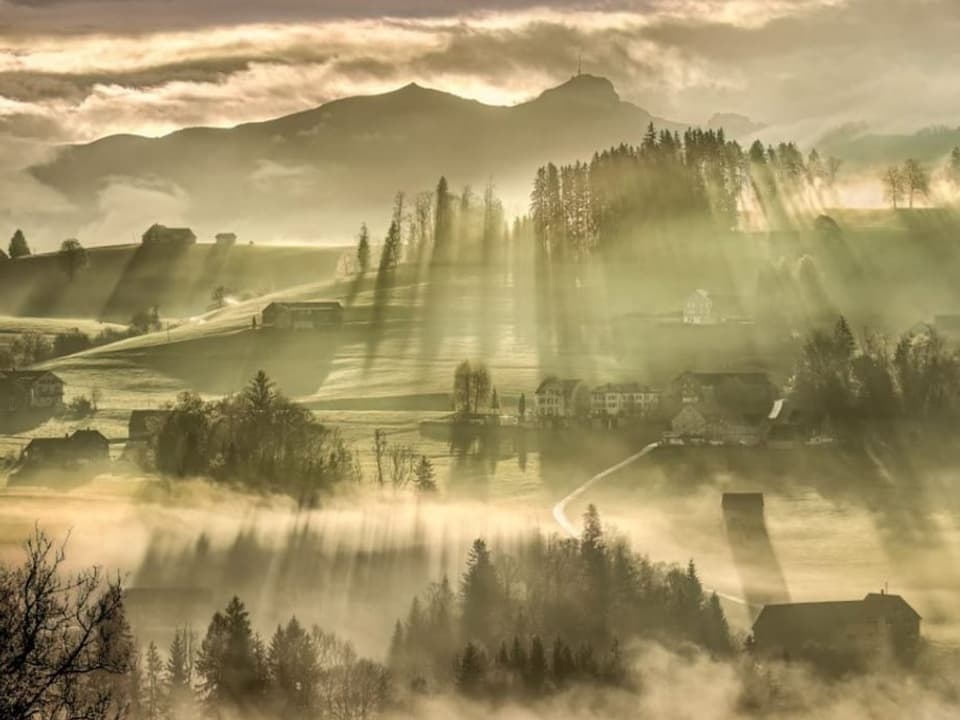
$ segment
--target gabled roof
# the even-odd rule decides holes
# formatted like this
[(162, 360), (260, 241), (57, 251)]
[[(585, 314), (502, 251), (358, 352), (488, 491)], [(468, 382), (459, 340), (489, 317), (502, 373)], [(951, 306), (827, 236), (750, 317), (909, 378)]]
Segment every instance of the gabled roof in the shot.
[(562, 379), (555, 377), (549, 377), (544, 379), (536, 389), (535, 394), (542, 394), (548, 386), (559, 384), (564, 396), (570, 396), (575, 389), (583, 382), (578, 379)]
[(781, 628), (789, 628), (792, 633), (807, 631), (812, 633), (821, 631), (828, 626), (843, 625), (880, 619), (895, 614), (908, 614), (920, 620), (920, 616), (901, 596), (882, 593), (870, 593), (862, 600), (774, 604), (764, 606), (753, 627), (764, 625)]
[(62, 380), (52, 372), (45, 370), (8, 370), (4, 371), (0, 371), (0, 381), (4, 380), (20, 382), (32, 384), (41, 379), (49, 376), (62, 384)]
[(339, 301), (333, 300), (327, 300), (325, 301), (274, 301), (267, 305), (265, 309), (272, 307), (281, 307), (289, 309), (308, 309), (329, 310), (342, 309), (342, 305)]
[(50, 449), (60, 447), (68, 447), (73, 444), (85, 444), (91, 442), (98, 442), (109, 443), (109, 441), (103, 434), (96, 430), (90, 429), (76, 430), (72, 435), (59, 437), (47, 437), (33, 438), (27, 446), (28, 449)]
[(51, 449), (65, 446), (69, 446), (71, 438), (64, 436), (66, 437), (40, 438), (33, 438), (26, 447), (27, 450), (36, 449)]
[(659, 393), (659, 391), (636, 382), (629, 383), (608, 383), (595, 387), (592, 392), (597, 393)]
[(72, 441), (80, 441), (84, 442), (97, 441), (109, 442), (107, 438), (99, 431), (91, 429), (82, 429), (74, 432), (69, 439)]

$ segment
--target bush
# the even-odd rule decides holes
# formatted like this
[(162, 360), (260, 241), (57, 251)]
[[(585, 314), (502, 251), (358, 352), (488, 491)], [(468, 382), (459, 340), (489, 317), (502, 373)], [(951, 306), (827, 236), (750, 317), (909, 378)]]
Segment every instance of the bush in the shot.
[(60, 357), (80, 352), (88, 349), (92, 347), (93, 343), (89, 336), (76, 329), (70, 332), (57, 334), (54, 338), (52, 353), (53, 357)]
[(91, 416), (96, 412), (96, 408), (94, 402), (86, 396), (82, 395), (74, 398), (67, 404), (67, 414), (71, 417), (80, 419)]

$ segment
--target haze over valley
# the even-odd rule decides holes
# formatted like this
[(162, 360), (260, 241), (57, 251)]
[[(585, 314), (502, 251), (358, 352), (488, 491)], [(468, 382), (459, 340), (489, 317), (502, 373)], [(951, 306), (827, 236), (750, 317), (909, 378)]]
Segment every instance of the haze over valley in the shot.
[(957, 491), (960, 406), (960, 109), (950, 83), (960, 16), (947, 1), (858, 0), (409, 3), (132, 1), (124, 14), (106, 0), (0, 1), (0, 387), (0, 718), (14, 720), (437, 720), (441, 718), (953, 718), (960, 698), (960, 496)]

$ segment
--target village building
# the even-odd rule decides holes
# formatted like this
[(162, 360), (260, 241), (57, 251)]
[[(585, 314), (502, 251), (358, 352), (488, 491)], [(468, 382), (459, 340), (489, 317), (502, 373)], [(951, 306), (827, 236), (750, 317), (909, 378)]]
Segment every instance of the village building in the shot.
[(775, 399), (776, 389), (765, 372), (697, 372), (687, 371), (675, 378), (672, 384), (672, 394), (684, 404), (703, 402), (717, 402), (721, 404), (733, 404), (748, 405), (754, 409), (762, 407), (763, 414), (767, 414)]
[(237, 241), (237, 234), (230, 232), (222, 232), (215, 235), (216, 246), (222, 248), (229, 248), (234, 246)]
[(290, 330), (309, 330), (328, 327), (342, 323), (343, 319), (343, 307), (339, 301), (309, 301), (307, 302), (272, 302), (262, 310), (262, 325), (267, 328), (272, 328)]
[(105, 461), (109, 459), (109, 441), (100, 432), (88, 429), (75, 431), (72, 435), (54, 438), (34, 438), (22, 451), (21, 460), (26, 466), (68, 466), (78, 464)]
[(555, 377), (549, 377), (541, 382), (535, 392), (535, 411), (538, 418), (542, 420), (549, 420), (568, 419), (584, 413), (589, 407), (589, 399), (584, 383), (578, 379), (562, 379)]
[(62, 406), (64, 385), (63, 381), (52, 372), (41, 370), (10, 370), (0, 372), (0, 412), (10, 413), (43, 410), (55, 410)]
[(192, 245), (196, 242), (196, 236), (190, 228), (171, 228), (159, 224), (155, 224), (142, 234), (142, 242), (144, 246), (151, 247), (180, 247)]
[(654, 413), (659, 408), (661, 393), (657, 390), (635, 383), (609, 383), (591, 389), (590, 401), (591, 413), (596, 416), (616, 417), (621, 416), (648, 416)]
[(171, 410), (159, 409), (152, 410), (133, 410), (128, 421), (128, 438), (132, 441), (147, 441), (159, 435), (171, 413)]
[(677, 409), (671, 420), (671, 429), (666, 439), (687, 439), (739, 445), (759, 445), (763, 440), (776, 390), (765, 373), (705, 373), (685, 372), (674, 380), (671, 391), (673, 407)]
[(682, 303), (681, 316), (684, 325), (718, 325), (724, 323), (737, 322), (742, 323), (747, 321), (742, 305), (741, 299), (737, 295), (715, 293), (702, 289), (697, 289), (686, 297)]
[(921, 616), (900, 596), (881, 592), (867, 594), (862, 600), (848, 601), (774, 604), (764, 606), (753, 626), (753, 648), (756, 653), (763, 656), (824, 662), (848, 663), (871, 660), (890, 650), (895, 656), (907, 657), (915, 650), (919, 641)]

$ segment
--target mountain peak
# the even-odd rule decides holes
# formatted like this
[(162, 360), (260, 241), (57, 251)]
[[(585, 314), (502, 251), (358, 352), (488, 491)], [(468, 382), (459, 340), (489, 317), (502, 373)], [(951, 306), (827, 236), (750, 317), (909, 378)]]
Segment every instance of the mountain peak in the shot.
[(540, 97), (544, 99), (549, 98), (558, 98), (579, 100), (602, 104), (615, 104), (620, 102), (620, 98), (611, 81), (604, 77), (587, 74), (577, 74), (557, 87), (544, 91)]

